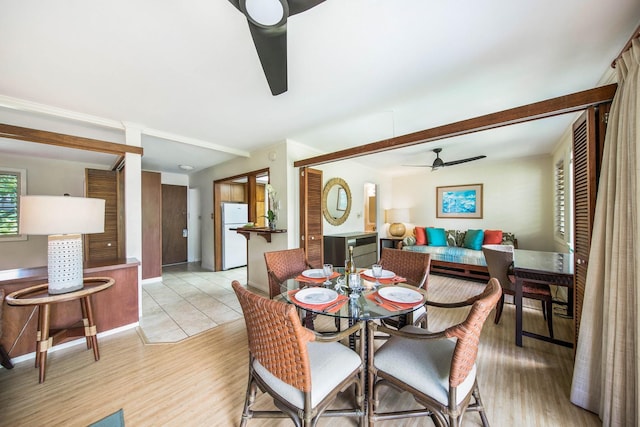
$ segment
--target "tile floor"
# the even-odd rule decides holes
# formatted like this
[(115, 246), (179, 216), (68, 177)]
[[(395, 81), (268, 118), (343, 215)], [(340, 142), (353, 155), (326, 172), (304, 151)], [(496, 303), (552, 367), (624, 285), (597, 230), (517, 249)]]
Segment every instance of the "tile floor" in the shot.
[(142, 285), (142, 306), (143, 314), (139, 325), (148, 343), (177, 342), (219, 325), (242, 317), (241, 309), (231, 286), (232, 280), (237, 280), (246, 285), (247, 275), (245, 267), (218, 272), (203, 270), (197, 262), (163, 267), (162, 281)]

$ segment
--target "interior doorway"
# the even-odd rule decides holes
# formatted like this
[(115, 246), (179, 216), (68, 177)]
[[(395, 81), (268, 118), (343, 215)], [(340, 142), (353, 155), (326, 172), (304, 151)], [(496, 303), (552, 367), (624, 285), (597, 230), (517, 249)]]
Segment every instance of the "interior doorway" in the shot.
[(364, 215), (364, 232), (375, 232), (377, 229), (377, 188), (376, 184), (370, 183), (364, 183), (364, 205), (363, 209)]
[(214, 258), (215, 271), (223, 271), (223, 236), (224, 232), (223, 205), (227, 203), (243, 204), (247, 206), (247, 222), (252, 223), (256, 226), (265, 226), (264, 217), (268, 208), (265, 186), (269, 183), (269, 169), (267, 168), (217, 180), (213, 184), (213, 202)]

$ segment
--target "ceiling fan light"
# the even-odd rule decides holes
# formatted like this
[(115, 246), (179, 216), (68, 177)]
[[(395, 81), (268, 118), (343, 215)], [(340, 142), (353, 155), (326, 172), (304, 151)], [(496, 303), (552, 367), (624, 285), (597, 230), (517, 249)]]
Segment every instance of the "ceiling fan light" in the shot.
[(257, 24), (266, 27), (271, 27), (279, 25), (287, 16), (287, 6), (284, 0), (246, 0), (243, 2), (247, 17)]

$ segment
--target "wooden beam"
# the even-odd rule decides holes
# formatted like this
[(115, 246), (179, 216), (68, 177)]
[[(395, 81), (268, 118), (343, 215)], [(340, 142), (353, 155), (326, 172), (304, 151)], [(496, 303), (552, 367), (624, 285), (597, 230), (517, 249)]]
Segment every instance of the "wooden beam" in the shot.
[(78, 149), (124, 156), (125, 153), (130, 153), (142, 155), (143, 151), (142, 147), (133, 146), (70, 135), (63, 134), (47, 131), (21, 127), (0, 123), (0, 137), (58, 146), (62, 147)]
[(617, 88), (617, 84), (608, 85), (583, 91), (477, 117), (400, 136), (305, 159), (294, 161), (294, 167), (313, 166), (411, 146), (447, 138), (524, 122), (541, 119), (582, 110), (590, 106), (608, 102), (612, 100)]

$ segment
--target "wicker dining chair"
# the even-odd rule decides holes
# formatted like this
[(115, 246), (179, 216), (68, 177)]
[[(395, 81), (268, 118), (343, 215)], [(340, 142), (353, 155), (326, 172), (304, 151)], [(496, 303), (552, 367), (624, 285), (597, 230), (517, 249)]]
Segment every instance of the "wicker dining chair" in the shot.
[[(515, 295), (515, 276), (508, 274), (513, 264), (514, 247), (509, 245), (483, 245), (482, 250), (486, 261), (490, 276), (497, 279), (502, 287), (503, 293), (501, 298), (496, 308), (496, 312), (494, 323), (498, 324), (501, 317), (504, 305), (504, 295)], [(540, 301), (542, 306), (542, 311), (544, 319), (546, 319), (550, 337), (554, 338), (553, 327), (553, 304), (551, 291), (549, 285), (529, 283), (525, 282), (522, 285), (523, 297)]]
[[(303, 327), (293, 305), (265, 298), (247, 290), (237, 281), (233, 281), (232, 286), (243, 310), (247, 331), (249, 354), (249, 379), (241, 423), (244, 427), (250, 418), (290, 417), (297, 426), (313, 426), (322, 415), (357, 417), (361, 427), (364, 423), (364, 345), (360, 346), (360, 355), (337, 341), (363, 330), (362, 321), (339, 333), (319, 335)], [(279, 411), (253, 410), (257, 388), (270, 395)], [(354, 385), (353, 407), (338, 409), (328, 409), (339, 393)]]
[[(384, 269), (392, 271), (397, 275), (407, 279), (407, 283), (413, 286), (427, 290), (428, 284), (428, 278), (430, 270), (430, 255), (427, 253), (414, 252), (388, 248), (382, 248), (379, 264), (383, 266)], [(421, 307), (412, 314), (413, 317), (412, 324), (422, 324), (426, 329), (427, 323), (427, 312), (426, 307)], [(385, 319), (384, 322), (387, 326), (392, 326), (396, 327), (400, 324), (398, 316), (393, 318)]]
[[(429, 305), (445, 308), (456, 308), (472, 305), (464, 322), (447, 328), (443, 331), (433, 333), (412, 325), (406, 326), (398, 331), (369, 321), (369, 347), (373, 346), (373, 335), (377, 330), (392, 335), (375, 353), (370, 355), (368, 365), (369, 426), (373, 427), (375, 421), (400, 418), (430, 416), (436, 426), (459, 426), (466, 411), (478, 411), (484, 427), (489, 426), (480, 395), (477, 379), (476, 357), (482, 328), (490, 312), (496, 305), (502, 293), (499, 282), (492, 277), (481, 294), (459, 303), (444, 303), (428, 302)], [(409, 408), (398, 410), (380, 411), (380, 388), (385, 385), (410, 393), (423, 409), (416, 409), (414, 404)], [(395, 397), (389, 397), (391, 405)]]
[(272, 299), (281, 293), (281, 284), (287, 280), (295, 277), (306, 270), (312, 268), (307, 259), (303, 248), (292, 249), (268, 252), (264, 252), (264, 258), (266, 263), (269, 286), (269, 297)]

